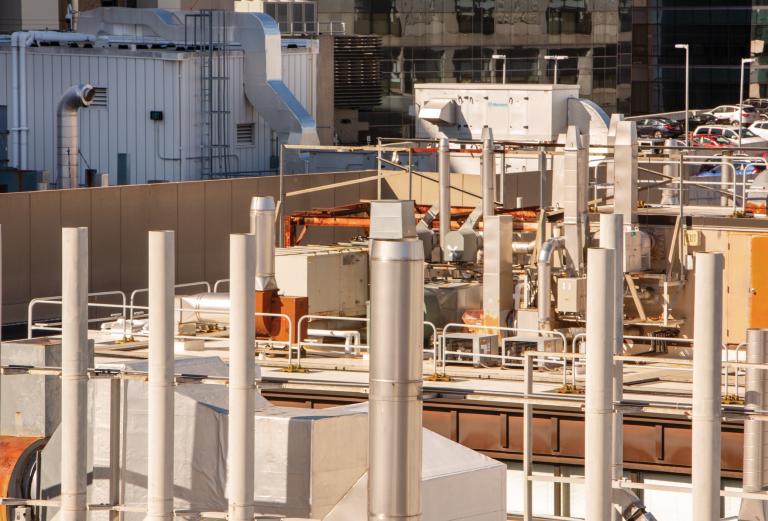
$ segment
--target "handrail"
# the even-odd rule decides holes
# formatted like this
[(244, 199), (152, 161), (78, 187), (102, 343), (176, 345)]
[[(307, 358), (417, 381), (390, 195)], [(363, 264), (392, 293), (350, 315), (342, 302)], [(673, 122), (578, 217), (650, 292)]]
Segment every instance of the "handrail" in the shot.
[[(32, 338), (32, 333), (33, 329), (42, 330), (47, 330), (40, 326), (33, 328), (33, 311), (35, 306), (39, 304), (48, 305), (62, 305), (62, 296), (51, 296), (49, 297), (40, 297), (32, 299), (28, 304), (27, 321), (27, 338)], [(93, 303), (88, 302), (87, 307), (119, 307), (122, 311), (122, 316), (125, 317), (127, 305), (127, 300), (125, 292), (118, 290), (113, 291), (95, 292), (87, 294), (88, 297), (111, 296), (120, 296), (122, 302), (121, 306)], [(114, 317), (107, 317), (99, 319), (88, 319), (87, 323), (96, 322), (100, 322)]]

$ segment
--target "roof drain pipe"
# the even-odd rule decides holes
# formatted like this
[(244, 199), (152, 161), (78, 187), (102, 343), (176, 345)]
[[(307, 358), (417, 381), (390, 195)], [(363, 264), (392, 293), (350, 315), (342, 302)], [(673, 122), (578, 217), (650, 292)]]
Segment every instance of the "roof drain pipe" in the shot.
[(370, 271), (371, 275), (369, 425), (368, 521), (421, 521), (422, 443), (422, 328), (424, 277), (424, 249), (421, 241), (417, 239), (414, 219), (402, 218), (393, 223), (392, 216), (413, 216), (413, 201), (377, 201), (372, 203), (371, 220)]
[(693, 383), (692, 418), (692, 454), (697, 455), (692, 459), (692, 488), (693, 519), (700, 521), (720, 521), (720, 497), (721, 475), (720, 459), (721, 449), (721, 414), (722, 327), (723, 275), (724, 256), (719, 253), (695, 253), (695, 283)]
[(554, 237), (545, 242), (539, 254), (538, 263), (538, 281), (537, 302), (539, 327), (542, 331), (551, 329), (551, 264), (554, 251), (563, 248), (565, 244), (565, 237)]
[(93, 86), (87, 84), (70, 87), (63, 95), (57, 106), (56, 146), (57, 164), (57, 176), (62, 188), (77, 188), (79, 177), (79, 139), (78, 110), (83, 107), (88, 107), (94, 98), (95, 90)]
[[(758, 493), (764, 490), (766, 467), (764, 463), (766, 450), (768, 443), (768, 425), (764, 422), (747, 417), (744, 424), (743, 492)], [(765, 371), (758, 369), (747, 369), (746, 378), (745, 409), (750, 412), (762, 411), (766, 405), (765, 398), (768, 394), (768, 375)], [(747, 329), (747, 362), (751, 364), (763, 364), (768, 362), (768, 329)], [(739, 520), (748, 521), (768, 521), (768, 505), (765, 501), (745, 498), (741, 502)]]

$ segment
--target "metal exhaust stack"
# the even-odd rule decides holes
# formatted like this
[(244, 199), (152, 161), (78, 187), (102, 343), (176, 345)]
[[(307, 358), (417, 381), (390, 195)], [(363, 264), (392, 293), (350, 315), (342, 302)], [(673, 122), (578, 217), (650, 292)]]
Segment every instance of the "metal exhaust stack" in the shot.
[[(624, 247), (623, 216), (619, 214), (600, 214), (600, 247), (614, 251), (614, 281), (613, 300), (614, 304), (613, 349), (613, 355), (623, 355), (623, 326), (624, 288), (623, 284), (624, 272), (623, 265)], [(612, 478), (617, 481), (623, 477), (623, 413), (617, 408), (613, 413), (612, 444)], [(613, 403), (621, 402), (623, 395), (623, 363), (619, 361), (613, 361)]]
[(611, 422), (613, 392), (612, 385), (612, 347), (614, 343), (615, 283), (615, 251), (607, 249), (588, 249), (586, 339), (586, 369), (585, 424), (585, 484), (587, 493), (586, 508), (586, 519), (590, 521), (606, 521), (612, 518), (612, 499), (611, 452), (605, 449), (611, 446)]
[(637, 177), (638, 167), (637, 162), (638, 154), (636, 124), (634, 121), (621, 121), (617, 123), (614, 147), (614, 213), (623, 215), (623, 224), (628, 226), (637, 224), (637, 206), (638, 200)]
[(81, 521), (86, 519), (87, 511), (86, 489), (87, 485), (87, 376), (88, 355), (87, 306), (88, 282), (88, 228), (63, 228), (62, 233), (62, 358), (61, 401), (62, 405), (61, 426), (61, 513), (62, 521)]
[(77, 188), (79, 177), (79, 142), (78, 109), (90, 106), (95, 94), (95, 88), (88, 84), (70, 87), (63, 95), (57, 104), (57, 130), (56, 137), (57, 175), (62, 188)]
[(370, 341), (368, 514), (369, 521), (419, 521), (421, 517), (422, 443), (422, 342), (424, 255), (422, 243), (416, 238), (413, 201), (377, 201), (372, 203), (370, 259), (371, 286)]
[(493, 134), (490, 127), (484, 125), (481, 136), (482, 142), (481, 174), (483, 217), (493, 216), (495, 213), (495, 163)]
[(257, 291), (270, 291), (278, 289), (275, 279), (275, 203), (273, 197), (252, 197), (250, 211), (250, 233), (256, 236), (258, 246), (256, 250), (255, 277)]
[(720, 490), (721, 474), (720, 465), (721, 443), (721, 374), (722, 352), (722, 289), (724, 257), (718, 253), (696, 253), (695, 262), (694, 358), (693, 371), (692, 446), (692, 481), (693, 519), (700, 521), (720, 521)]
[(443, 136), (439, 141), (438, 165), (439, 171), (439, 238), (441, 251), (445, 250), (446, 242), (446, 237), (451, 228), (451, 204), (450, 181), (450, 144), (448, 138)]
[[(743, 492), (758, 493), (764, 490), (766, 472), (768, 468), (765, 464), (766, 445), (768, 445), (768, 427), (763, 421), (747, 418), (744, 423)], [(768, 374), (763, 370), (749, 368), (746, 372), (746, 383), (745, 410), (755, 412), (764, 410), (768, 393)], [(768, 329), (748, 329), (747, 334), (747, 362), (753, 364), (763, 364), (768, 362)], [(746, 521), (768, 521), (768, 505), (765, 501), (745, 498), (741, 500), (739, 520)]]
[(255, 275), (256, 241), (254, 235), (232, 234), (230, 238), (230, 307), (229, 412), (228, 445), (228, 471), (229, 521), (252, 521), (254, 516), (254, 501), (255, 371), (254, 346), (255, 330), (254, 316), (255, 308), (252, 285)]
[(589, 156), (588, 137), (581, 134), (577, 127), (572, 125), (567, 129), (564, 153), (564, 184), (562, 188), (565, 193), (564, 220), (565, 247), (574, 272), (583, 274), (584, 264), (584, 253), (588, 223), (588, 202)]
[(173, 486), (174, 482), (173, 465), (174, 431), (174, 299), (175, 267), (174, 231), (150, 231), (149, 236), (149, 321), (148, 434), (147, 520), (168, 521), (173, 520)]

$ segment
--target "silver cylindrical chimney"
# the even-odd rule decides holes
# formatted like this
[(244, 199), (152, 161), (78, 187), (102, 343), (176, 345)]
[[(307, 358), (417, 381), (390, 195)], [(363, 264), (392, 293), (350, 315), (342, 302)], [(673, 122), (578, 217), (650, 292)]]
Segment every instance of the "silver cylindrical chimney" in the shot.
[(87, 485), (87, 398), (88, 335), (87, 325), (88, 313), (87, 303), (88, 285), (88, 228), (63, 228), (62, 233), (62, 333), (61, 420), (61, 516), (63, 521), (81, 521), (86, 519), (87, 511), (86, 489)]
[(250, 211), (250, 233), (256, 236), (256, 259), (255, 266), (256, 274), (255, 278), (256, 282), (255, 289), (259, 291), (265, 291), (277, 289), (275, 277), (275, 203), (273, 197), (252, 197)]
[(62, 188), (77, 188), (79, 177), (79, 136), (78, 113), (79, 109), (90, 105), (95, 95), (95, 90), (93, 86), (87, 84), (74, 86), (68, 89), (59, 100), (57, 107), (56, 143), (57, 165), (57, 175)]
[(446, 247), (446, 235), (450, 232), (451, 220), (450, 166), (450, 145), (447, 137), (441, 137), (439, 143), (438, 161), (439, 179), (439, 237), (441, 250)]
[(255, 365), (254, 350), (255, 324), (254, 320), (255, 304), (252, 282), (255, 276), (256, 241), (254, 236), (249, 234), (231, 234), (230, 239), (230, 327), (228, 461), (228, 477), (229, 521), (254, 521), (254, 437), (255, 422), (254, 418), (255, 400)]
[(495, 214), (495, 168), (494, 145), (493, 134), (490, 127), (484, 126), (482, 133), (481, 180), (483, 212), (483, 216), (491, 216)]
[(174, 483), (173, 462), (174, 434), (174, 301), (175, 268), (174, 231), (150, 231), (148, 240), (149, 262), (149, 294), (149, 325), (148, 360), (149, 364), (148, 389), (148, 463), (147, 486), (147, 519), (154, 521), (171, 521), (173, 517), (173, 487)]
[(721, 410), (722, 310), (723, 255), (718, 253), (696, 253), (695, 265), (694, 337), (692, 431), (692, 484), (693, 518), (698, 521), (720, 521), (720, 498)]
[[(747, 418), (744, 425), (743, 491), (748, 492), (759, 492), (763, 490), (766, 475), (768, 468), (765, 464), (765, 447), (768, 442), (767, 426), (765, 422)], [(764, 370), (748, 368), (746, 372), (746, 384), (745, 407), (749, 412), (763, 411), (768, 402), (768, 374)], [(768, 363), (768, 329), (748, 329), (747, 334), (747, 362), (751, 364), (763, 364)]]
[[(624, 277), (623, 262), (624, 253), (623, 226), (623, 216), (619, 214), (600, 214), (600, 247), (613, 250), (614, 254), (614, 326), (613, 355), (623, 355), (623, 320), (624, 290), (623, 281)], [(612, 444), (612, 478), (616, 480), (623, 478), (623, 414), (618, 407), (613, 413)], [(613, 364), (613, 399), (615, 403), (621, 402), (623, 395), (623, 363), (616, 360)]]
[[(368, 521), (417, 521), (421, 519), (422, 439), (422, 361), (424, 252), (422, 242), (415, 237), (412, 202), (399, 201), (372, 203), (372, 230), (382, 230), (373, 232), (370, 250), (371, 282), (370, 339)], [(391, 228), (373, 226), (378, 214), (377, 204), (398, 204), (410, 207), (396, 213), (404, 216), (400, 229), (390, 234)]]
[(614, 294), (615, 274), (615, 251), (607, 249), (588, 249), (587, 267), (586, 359), (585, 434), (585, 486), (587, 495), (586, 508), (586, 520), (605, 521), (611, 519), (612, 478), (611, 474), (612, 452), (606, 449), (611, 446), (613, 388), (612, 383), (612, 348), (614, 341), (614, 324), (615, 302)]

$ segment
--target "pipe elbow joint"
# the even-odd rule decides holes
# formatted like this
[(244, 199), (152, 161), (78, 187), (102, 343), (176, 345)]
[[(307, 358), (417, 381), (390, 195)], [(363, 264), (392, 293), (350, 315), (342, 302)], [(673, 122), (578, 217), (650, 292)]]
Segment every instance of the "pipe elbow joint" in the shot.
[(66, 90), (60, 99), (58, 104), (57, 111), (60, 114), (65, 111), (75, 111), (80, 108), (84, 108), (90, 106), (95, 96), (96, 90), (91, 84), (81, 84), (73, 86)]

